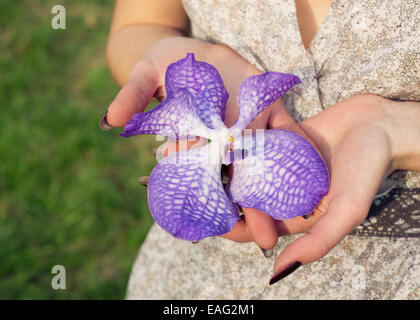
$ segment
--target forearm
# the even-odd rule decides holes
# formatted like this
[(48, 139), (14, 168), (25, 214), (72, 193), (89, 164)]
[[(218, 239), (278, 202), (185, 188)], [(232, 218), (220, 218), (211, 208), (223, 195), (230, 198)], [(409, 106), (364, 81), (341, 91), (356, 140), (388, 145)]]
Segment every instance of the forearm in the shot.
[(182, 32), (174, 28), (157, 25), (131, 25), (115, 31), (112, 31), (109, 38), (107, 49), (107, 56), (108, 64), (114, 78), (120, 86), (124, 85), (127, 81), (130, 72), (135, 64), (145, 56), (155, 44), (164, 39), (174, 37), (183, 36)]
[(117, 0), (115, 6), (107, 49), (107, 58), (110, 69), (116, 81), (122, 86), (127, 82), (129, 74), (135, 64), (144, 57), (147, 52), (157, 43), (162, 40), (167, 38), (183, 36), (187, 36), (189, 32), (189, 20), (185, 12), (181, 0)]

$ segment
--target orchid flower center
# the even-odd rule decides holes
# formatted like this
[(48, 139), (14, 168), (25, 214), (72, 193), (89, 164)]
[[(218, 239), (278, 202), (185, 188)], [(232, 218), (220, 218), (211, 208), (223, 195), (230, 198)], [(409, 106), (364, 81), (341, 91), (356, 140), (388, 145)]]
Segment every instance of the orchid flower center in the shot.
[(235, 135), (231, 130), (227, 129), (222, 130), (218, 131), (217, 137), (213, 140), (212, 141), (216, 142), (219, 146), (221, 154), (220, 154), (222, 161), (223, 164), (227, 165), (231, 163), (232, 163), (233, 159), (232, 153), (234, 152), (234, 146), (236, 141), (235, 139)]
[(229, 143), (228, 145), (229, 147), (229, 151), (232, 152), (233, 152), (233, 150), (234, 136), (232, 135), (230, 135), (228, 139)]

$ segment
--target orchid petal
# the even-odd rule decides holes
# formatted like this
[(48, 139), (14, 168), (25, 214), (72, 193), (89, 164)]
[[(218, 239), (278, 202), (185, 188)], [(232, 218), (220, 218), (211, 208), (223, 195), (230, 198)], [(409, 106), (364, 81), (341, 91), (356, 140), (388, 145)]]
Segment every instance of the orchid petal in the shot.
[(228, 94), (224, 86), (222, 79), (216, 69), (208, 63), (195, 61), (194, 55), (190, 53), (187, 57), (172, 64), (167, 68), (165, 81), (167, 97), (163, 102), (148, 112), (135, 114), (127, 124), (124, 132), (121, 136), (128, 137), (141, 134), (156, 134), (179, 138), (185, 138), (188, 136), (199, 136), (211, 138), (211, 129), (221, 129), (226, 128), (223, 122), (225, 114), (226, 102), (228, 98)]
[(173, 154), (165, 158), (156, 165), (149, 178), (148, 195), (149, 208), (153, 217), (162, 228), (177, 238), (192, 241), (197, 241), (210, 236), (219, 235), (229, 232), (237, 222), (239, 215), (237, 206), (227, 197), (221, 181), (221, 161), (210, 162), (210, 149), (207, 145), (202, 147)]
[(310, 213), (328, 191), (329, 187), (329, 178), (326, 166), (322, 158), (309, 142), (300, 136), (292, 132), (278, 129), (271, 129), (261, 134), (245, 136), (243, 140), (245, 146), (246, 154), (243, 159), (235, 159), (233, 166), (234, 174), (228, 185), (228, 193), (232, 200), (242, 207), (258, 209), (279, 220), (283, 220)]
[(210, 129), (219, 129), (226, 128), (223, 122), (225, 118), (226, 105), (229, 95), (224, 86), (223, 80), (215, 67), (208, 63), (200, 61), (196, 61), (193, 53), (188, 53), (186, 57), (170, 65), (167, 70), (166, 75), (166, 88), (167, 92), (175, 92), (183, 88), (187, 89), (190, 94), (194, 99), (195, 107), (199, 117)]
[(184, 89), (180, 89), (169, 96), (160, 104), (148, 112), (135, 114), (132, 118), (126, 125), (123, 133), (119, 134), (124, 137), (130, 137), (134, 135), (148, 134), (161, 135), (173, 138), (186, 139), (194, 136), (211, 137), (211, 133), (210, 129), (206, 127), (195, 112), (191, 112), (194, 102), (188, 92)]
[(235, 135), (244, 130), (249, 123), (259, 114), (278, 99), (292, 87), (302, 81), (296, 75), (274, 72), (266, 72), (266, 73), (249, 77), (241, 84), (238, 95), (238, 102), (240, 113), (238, 120), (231, 129), (235, 132)]

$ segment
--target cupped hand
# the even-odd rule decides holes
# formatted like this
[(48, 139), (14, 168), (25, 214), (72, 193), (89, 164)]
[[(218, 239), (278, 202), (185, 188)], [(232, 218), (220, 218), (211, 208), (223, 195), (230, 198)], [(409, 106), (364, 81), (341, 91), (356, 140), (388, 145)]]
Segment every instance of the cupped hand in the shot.
[[(183, 58), (190, 52), (194, 53), (196, 60), (210, 63), (218, 70), (223, 80), (230, 97), (228, 102), (225, 122), (227, 126), (231, 126), (238, 117), (238, 110), (236, 98), (240, 85), (245, 79), (251, 75), (261, 73), (232, 50), (226, 46), (207, 43), (194, 39), (182, 37), (171, 37), (163, 40), (159, 42), (147, 53), (145, 57), (134, 66), (127, 82), (122, 88), (108, 109), (106, 120), (109, 125), (121, 127), (127, 123), (135, 113), (143, 112), (153, 97), (162, 100), (166, 97), (165, 88), (165, 75), (168, 65)], [(253, 121), (251, 128), (265, 128), (271, 110), (266, 110)]]
[(294, 219), (276, 222), (280, 234), (306, 232), (283, 250), (277, 259), (274, 267), (275, 273), (269, 284), (273, 284), (295, 270), (298, 266), (310, 263), (323, 257), (334, 247), (353, 229), (364, 221), (367, 216), (370, 206), (383, 180), (395, 169), (404, 167), (399, 160), (404, 152), (401, 146), (404, 138), (401, 134), (404, 123), (397, 121), (398, 108), (406, 108), (408, 104), (395, 106), (394, 102), (372, 95), (358, 95), (337, 104), (308, 120), (303, 121), (300, 125), (317, 145), (326, 162), (329, 169), (331, 182), (329, 192), (323, 199), (315, 212), (315, 216), (304, 222)]

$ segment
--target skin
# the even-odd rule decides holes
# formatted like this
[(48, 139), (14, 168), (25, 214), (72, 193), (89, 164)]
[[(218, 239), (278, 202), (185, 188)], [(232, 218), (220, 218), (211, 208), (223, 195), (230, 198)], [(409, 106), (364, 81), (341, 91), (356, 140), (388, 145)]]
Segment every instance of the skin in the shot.
[(295, 3), (298, 22), (302, 42), (306, 50), (309, 48), (310, 44), (316, 33), (319, 26), (320, 26), (330, 7), (334, 0), (296, 0)]
[[(325, 160), (329, 169), (331, 181), (330, 191), (313, 212), (309, 221), (299, 217), (283, 221), (276, 221), (256, 209), (244, 208), (244, 219), (239, 220), (232, 231), (222, 236), (240, 242), (255, 241), (261, 248), (268, 249), (276, 245), (279, 235), (306, 233), (283, 250), (275, 262), (274, 269), (276, 271), (295, 261), (305, 264), (318, 260), (331, 250), (346, 235), (366, 218), (370, 205), (383, 179), (395, 169), (420, 170), (420, 103), (390, 101), (377, 96), (364, 94), (355, 96), (333, 106), (314, 117), (298, 124), (291, 118), (279, 100), (268, 108), (251, 123), (247, 128), (280, 128), (293, 131), (307, 138), (319, 151)], [(239, 116), (236, 98), (239, 87), (243, 80), (252, 75), (262, 73), (226, 46), (210, 44), (186, 37), (189, 31), (189, 22), (180, 2), (176, 0), (125, 0), (117, 1), (107, 49), (108, 62), (115, 79), (123, 87), (108, 109), (106, 120), (112, 126), (124, 126), (133, 114), (143, 111), (153, 97), (164, 98), (164, 76), (168, 64), (185, 57), (187, 52), (194, 52), (197, 60), (209, 62), (217, 68), (223, 79), (230, 96), (227, 106), (226, 124), (229, 128)], [(308, 47), (332, 1), (297, 0), (298, 20), (304, 46)], [(195, 142), (188, 142), (187, 147), (192, 147)]]

